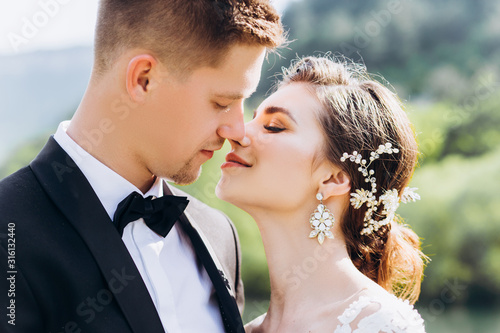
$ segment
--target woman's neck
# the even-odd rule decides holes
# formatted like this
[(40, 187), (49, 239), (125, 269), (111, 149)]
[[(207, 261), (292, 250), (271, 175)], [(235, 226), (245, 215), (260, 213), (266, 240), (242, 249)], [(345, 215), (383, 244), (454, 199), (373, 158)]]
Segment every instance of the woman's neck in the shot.
[(307, 318), (306, 312), (318, 313), (318, 309), (335, 308), (336, 303), (341, 304), (367, 286), (366, 278), (355, 267), (349, 257), (344, 240), (338, 227), (332, 229), (335, 239), (326, 238), (323, 244), (319, 244), (316, 238), (312, 239), (308, 237), (311, 230), (309, 223), (310, 212), (294, 212), (286, 216), (263, 214), (253, 214), (261, 232), (269, 269), (271, 289), (271, 299), (268, 313), (264, 322), (267, 331), (280, 331), (283, 323), (288, 323), (292, 320)]

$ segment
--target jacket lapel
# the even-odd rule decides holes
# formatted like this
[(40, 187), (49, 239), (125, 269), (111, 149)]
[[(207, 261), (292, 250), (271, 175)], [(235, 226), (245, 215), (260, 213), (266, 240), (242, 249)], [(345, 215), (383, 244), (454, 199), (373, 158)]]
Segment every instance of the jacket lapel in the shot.
[(108, 285), (109, 290), (113, 293), (127, 321), (134, 332), (164, 332), (160, 319), (146, 287), (128, 251), (95, 193), (85, 177), (73, 161), (51, 136), (45, 147), (30, 165), (35, 175), (46, 192), (80, 235), (87, 245), (102, 273)]
[[(244, 333), (244, 329), (238, 307), (235, 299), (234, 292), (226, 279), (224, 271), (217, 258), (210, 244), (199, 228), (197, 228), (195, 221), (189, 218), (189, 214), (185, 212), (178, 218), (182, 228), (191, 240), (197, 256), (203, 265), (211, 280), (217, 295), (219, 302), (220, 309), (226, 332), (229, 333)], [(164, 181), (163, 188), (164, 194), (173, 194)]]

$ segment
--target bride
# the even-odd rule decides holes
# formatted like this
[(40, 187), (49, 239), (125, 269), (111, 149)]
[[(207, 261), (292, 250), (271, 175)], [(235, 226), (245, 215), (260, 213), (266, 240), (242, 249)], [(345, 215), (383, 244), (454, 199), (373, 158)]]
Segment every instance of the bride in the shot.
[(217, 196), (248, 212), (255, 220), (261, 233), (269, 267), (271, 291), (270, 305), (267, 313), (247, 324), (246, 332), (329, 332), (424, 332), (423, 320), (412, 305), (418, 298), (425, 260), (417, 235), (399, 221), (395, 213), (400, 202), (407, 202), (420, 198), (407, 186), (413, 173), (418, 153), (412, 127), (396, 96), (381, 84), (369, 78), (363, 67), (323, 57), (308, 57), (298, 61), (286, 70), (277, 90), (259, 106), (252, 121), (246, 124), (246, 137), (240, 142), (231, 142), (232, 149), (222, 167), (222, 176), (217, 188)]

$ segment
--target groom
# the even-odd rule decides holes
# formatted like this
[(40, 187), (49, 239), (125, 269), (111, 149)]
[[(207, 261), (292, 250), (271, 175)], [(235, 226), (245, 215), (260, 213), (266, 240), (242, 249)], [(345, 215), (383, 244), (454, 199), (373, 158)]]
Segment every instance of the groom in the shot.
[(1, 332), (136, 332), (243, 332), (240, 314), (243, 304), (238, 237), (232, 224), (224, 215), (165, 183), (162, 177), (182, 185), (195, 181), (200, 173), (200, 168), (227, 139), (239, 141), (244, 137), (242, 101), (256, 89), (266, 49), (274, 49), (283, 41), (282, 28), (277, 14), (266, 0), (137, 0), (133, 1), (101, 0), (96, 30), (94, 67), (87, 90), (71, 122), (63, 122), (31, 164), (0, 182), (0, 233), (8, 235), (0, 240)]

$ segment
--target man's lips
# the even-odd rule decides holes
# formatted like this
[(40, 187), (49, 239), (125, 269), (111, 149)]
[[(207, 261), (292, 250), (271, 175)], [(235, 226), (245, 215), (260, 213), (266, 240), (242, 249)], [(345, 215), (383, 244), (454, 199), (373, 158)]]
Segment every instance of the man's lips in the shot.
[(227, 154), (226, 157), (226, 162), (221, 165), (221, 168), (234, 167), (251, 167), (251, 165), (242, 158), (237, 155), (236, 154), (231, 152), (232, 153)]
[(203, 150), (200, 152), (210, 159), (213, 157), (214, 151), (210, 150)]
[(220, 146), (213, 149), (205, 149), (201, 150), (202, 155), (203, 154), (210, 159), (213, 157), (215, 151), (219, 150), (223, 147), (221, 146)]

